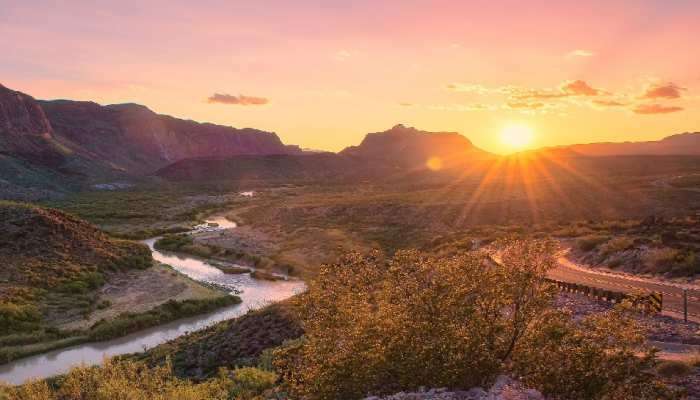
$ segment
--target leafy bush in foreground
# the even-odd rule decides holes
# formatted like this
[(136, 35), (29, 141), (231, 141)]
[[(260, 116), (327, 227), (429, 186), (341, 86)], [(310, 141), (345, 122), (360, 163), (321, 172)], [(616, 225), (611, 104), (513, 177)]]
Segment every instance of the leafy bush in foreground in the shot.
[[(379, 394), (415, 389), (421, 386), (463, 388), (488, 385), (499, 373), (511, 373), (522, 377), (524, 381), (556, 398), (605, 399), (659, 399), (671, 397), (649, 374), (654, 364), (654, 355), (640, 348), (641, 337), (630, 321), (616, 314), (575, 323), (567, 315), (551, 310), (554, 288), (544, 282), (543, 277), (555, 264), (555, 245), (545, 240), (520, 240), (500, 243), (499, 264), (492, 262), (484, 253), (472, 252), (441, 258), (412, 251), (399, 251), (389, 261), (376, 254), (365, 256), (350, 254), (337, 264), (323, 266), (316, 281), (312, 282), (299, 302), (306, 339), (282, 347), (275, 352), (274, 365), (290, 391), (305, 399), (359, 399), (368, 393)], [(635, 357), (641, 350), (644, 357)]]
[(69, 373), (53, 380), (50, 384), (46, 381), (34, 381), (18, 387), (4, 387), (0, 384), (0, 400), (114, 400), (118, 399), (131, 400), (242, 400), (263, 399), (262, 395), (273, 387), (278, 378), (274, 373), (252, 368), (244, 368), (233, 370), (221, 369), (218, 376), (201, 383), (194, 383), (188, 380), (180, 379), (173, 375), (170, 364), (151, 368), (142, 362), (132, 361), (118, 361), (114, 359), (106, 359), (104, 365), (97, 367), (78, 367), (71, 369)]

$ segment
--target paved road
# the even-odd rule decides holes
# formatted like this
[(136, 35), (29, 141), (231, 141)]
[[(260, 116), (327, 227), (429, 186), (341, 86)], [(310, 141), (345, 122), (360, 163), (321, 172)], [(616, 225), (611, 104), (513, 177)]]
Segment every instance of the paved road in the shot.
[(578, 266), (564, 257), (561, 257), (557, 268), (550, 272), (549, 277), (561, 281), (583, 284), (593, 287), (630, 293), (639, 292), (647, 293), (653, 291), (663, 293), (663, 313), (677, 317), (682, 316), (683, 310), (683, 287), (688, 288), (688, 311), (690, 319), (700, 322), (700, 287), (662, 282), (653, 280), (629, 276), (593, 271)]

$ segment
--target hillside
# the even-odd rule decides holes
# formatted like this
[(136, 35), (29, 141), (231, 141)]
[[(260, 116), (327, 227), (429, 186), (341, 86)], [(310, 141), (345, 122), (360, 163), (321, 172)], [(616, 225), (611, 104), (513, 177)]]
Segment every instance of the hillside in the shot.
[(183, 160), (172, 164), (156, 172), (157, 176), (173, 181), (226, 180), (245, 182), (265, 181), (280, 182), (317, 180), (321, 179), (338, 180), (359, 174), (359, 168), (350, 159), (331, 153), (321, 153), (304, 155), (277, 155), (257, 156), (245, 155), (223, 158), (208, 158)]
[(669, 136), (657, 141), (631, 142), (623, 142), (617, 143), (613, 142), (580, 144), (543, 149), (544, 150), (554, 151), (560, 154), (591, 156), (595, 157), (610, 156), (647, 155), (653, 156), (672, 155), (696, 156), (700, 155), (700, 132), (685, 133)]
[(155, 113), (146, 107), (136, 104), (100, 105), (96, 103), (64, 100), (42, 101), (0, 85), (0, 199), (30, 199), (41, 198), (93, 184), (129, 179), (149, 174), (169, 164), (183, 159), (205, 157), (227, 157), (237, 155), (301, 154), (299, 147), (284, 145), (276, 134), (248, 128), (243, 129), (179, 119)]
[(475, 147), (467, 138), (457, 133), (449, 132), (432, 133), (401, 125), (397, 125), (387, 131), (367, 134), (360, 145), (347, 148), (338, 153), (305, 153), (300, 155), (242, 156), (215, 158), (187, 159), (170, 165), (158, 171), (155, 175), (174, 181), (221, 180), (252, 181), (340, 181), (370, 179), (375, 180), (397, 179), (413, 179), (427, 176), (432, 178), (436, 171), (458, 172), (458, 168), (468, 165), (473, 167), (477, 164), (494, 159), (492, 155)]
[(4, 232), (0, 237), (0, 257), (3, 261), (0, 271), (0, 299), (10, 300), (16, 288), (56, 288), (56, 286), (80, 280), (88, 275), (128, 267), (145, 267), (150, 265), (150, 253), (147, 248), (131, 242), (119, 241), (110, 238), (92, 225), (75, 217), (56, 210), (9, 202), (0, 202), (0, 231)]

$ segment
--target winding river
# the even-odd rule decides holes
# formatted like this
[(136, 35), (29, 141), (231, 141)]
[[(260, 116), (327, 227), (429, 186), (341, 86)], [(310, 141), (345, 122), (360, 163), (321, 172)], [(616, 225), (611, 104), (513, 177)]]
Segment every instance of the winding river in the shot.
[[(255, 280), (248, 274), (225, 274), (202, 259), (157, 250), (152, 246), (158, 238), (152, 238), (143, 242), (151, 248), (154, 259), (171, 266), (180, 272), (196, 280), (225, 287), (241, 297), (242, 303), (217, 310), (213, 312), (175, 321), (112, 340), (73, 346), (17, 360), (0, 366), (0, 380), (12, 384), (20, 384), (31, 379), (40, 379), (64, 373), (74, 366), (99, 364), (107, 357), (143, 351), (185, 334), (202, 329), (221, 321), (237, 317), (252, 309), (259, 308), (272, 302), (283, 300), (304, 290), (305, 286), (301, 280), (273, 281)], [(209, 231), (235, 228), (236, 224), (221, 217), (208, 219), (206, 224), (196, 227), (194, 231)]]

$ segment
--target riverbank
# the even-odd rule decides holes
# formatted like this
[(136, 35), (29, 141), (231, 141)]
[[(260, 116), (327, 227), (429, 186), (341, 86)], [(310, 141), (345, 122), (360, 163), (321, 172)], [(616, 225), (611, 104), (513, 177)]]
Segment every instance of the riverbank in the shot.
[[(154, 248), (155, 238), (143, 242), (151, 249), (154, 260), (163, 265), (171, 265), (170, 275), (175, 274), (190, 282), (218, 293), (234, 293), (238, 296), (225, 295), (226, 303), (217, 303), (216, 298), (205, 303), (217, 305), (211, 308), (189, 302), (177, 305), (166, 301), (153, 312), (142, 315), (126, 315), (112, 323), (98, 324), (100, 328), (93, 333), (92, 338), (109, 339), (95, 343), (86, 335), (77, 336), (69, 341), (52, 343), (60, 349), (45, 352), (52, 346), (31, 349), (34, 355), (26, 357), (28, 353), (23, 353), (23, 358), (0, 366), (0, 380), (15, 384), (23, 383), (28, 379), (42, 379), (67, 372), (71, 367), (79, 364), (92, 365), (99, 364), (107, 357), (142, 351), (186, 334), (200, 330), (219, 322), (239, 316), (247, 312), (290, 297), (304, 290), (305, 286), (301, 280), (278, 281), (256, 280), (248, 274), (226, 274), (206, 260), (160, 251)], [(112, 294), (116, 297), (123, 295), (130, 299), (120, 303), (120, 307), (134, 306), (142, 296), (123, 288), (111, 287)], [(144, 279), (142, 289), (147, 292), (159, 292), (167, 297), (168, 290), (145, 284), (147, 282), (157, 286), (162, 283), (160, 278)], [(226, 226), (219, 226), (215, 229), (226, 229)], [(179, 318), (187, 315), (197, 315), (187, 318)], [(127, 332), (134, 332), (124, 337)], [(213, 225), (217, 222), (207, 221)], [(168, 315), (176, 318), (171, 320)]]
[[(184, 318), (213, 311), (220, 308), (241, 303), (240, 297), (199, 284), (184, 276), (167, 268), (178, 283), (186, 282), (185, 289), (173, 297), (162, 301), (158, 299), (163, 292), (155, 291), (146, 296), (135, 296), (127, 294), (119, 300), (115, 307), (110, 307), (100, 310), (97, 316), (47, 329), (51, 332), (40, 337), (35, 341), (19, 337), (11, 338), (3, 338), (3, 345), (0, 349), (0, 365), (34, 355), (81, 344), (98, 342), (121, 337), (141, 330)], [(173, 282), (165, 281), (163, 286), (167, 291)], [(134, 304), (138, 298), (144, 298), (144, 304)], [(166, 270), (165, 266), (152, 267), (161, 271)], [(133, 292), (136, 288), (126, 287), (126, 292)], [(118, 311), (125, 308), (128, 310), (130, 305), (134, 305), (129, 311)], [(154, 272), (162, 277), (167, 275)], [(152, 285), (157, 285), (159, 281), (154, 281)]]

